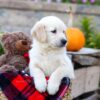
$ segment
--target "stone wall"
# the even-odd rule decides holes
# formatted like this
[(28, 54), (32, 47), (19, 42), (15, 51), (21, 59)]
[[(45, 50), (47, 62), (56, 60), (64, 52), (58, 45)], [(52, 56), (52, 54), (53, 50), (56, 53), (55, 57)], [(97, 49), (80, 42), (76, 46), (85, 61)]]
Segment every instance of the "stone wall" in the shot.
[(99, 26), (100, 28), (100, 7), (98, 6), (90, 6), (80, 5), (64, 4), (58, 4), (54, 3), (50, 4), (42, 3), (35, 3), (31, 1), (19, 0), (0, 0), (0, 31), (4, 32), (6, 31), (10, 31), (10, 32), (14, 31), (18, 31), (29, 32), (31, 28), (34, 24), (34, 23), (40, 19), (45, 16), (52, 15), (58, 16), (60, 18), (67, 24), (68, 18), (68, 14), (67, 16), (66, 10), (70, 5), (72, 6), (75, 13), (74, 18), (74, 25), (78, 25), (80, 23), (80, 19), (84, 16), (87, 16), (92, 17), (95, 23), (94, 23), (100, 31)]

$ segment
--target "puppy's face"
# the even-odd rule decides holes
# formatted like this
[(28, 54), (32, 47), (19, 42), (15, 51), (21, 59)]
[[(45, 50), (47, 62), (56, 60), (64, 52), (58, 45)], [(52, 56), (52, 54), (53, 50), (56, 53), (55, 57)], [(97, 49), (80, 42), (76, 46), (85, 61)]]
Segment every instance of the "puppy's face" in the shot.
[(37, 21), (36, 25), (32, 28), (31, 33), (34, 37), (35, 38), (40, 42), (41, 42), (49, 46), (49, 47), (56, 48), (60, 48), (65, 47), (67, 40), (65, 34), (66, 26), (61, 20), (56, 17), (52, 16), (47, 16), (49, 17), (45, 17), (38, 22)]

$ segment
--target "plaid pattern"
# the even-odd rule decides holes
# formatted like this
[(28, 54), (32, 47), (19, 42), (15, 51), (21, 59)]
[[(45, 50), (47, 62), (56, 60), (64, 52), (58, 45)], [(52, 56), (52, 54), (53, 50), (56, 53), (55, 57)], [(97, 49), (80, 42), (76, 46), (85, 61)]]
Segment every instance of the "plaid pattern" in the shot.
[(69, 88), (70, 82), (69, 78), (64, 78), (62, 81), (62, 83), (59, 90), (56, 95), (52, 96), (48, 95), (48, 93), (47, 92), (43, 93), (39, 93), (35, 88), (32, 77), (28, 76), (25, 76), (27, 75), (21, 73), (21, 72), (16, 73), (12, 72), (8, 72), (0, 74), (0, 86), (5, 95), (7, 96), (8, 100), (61, 100), (62, 98), (68, 90)]

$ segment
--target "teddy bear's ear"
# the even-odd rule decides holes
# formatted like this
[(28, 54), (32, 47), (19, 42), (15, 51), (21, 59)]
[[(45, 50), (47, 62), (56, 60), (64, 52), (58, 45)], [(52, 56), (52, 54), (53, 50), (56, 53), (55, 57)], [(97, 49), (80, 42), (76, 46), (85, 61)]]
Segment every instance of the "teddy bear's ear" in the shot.
[(4, 33), (1, 38), (1, 42), (4, 42), (10, 35), (10, 33)]

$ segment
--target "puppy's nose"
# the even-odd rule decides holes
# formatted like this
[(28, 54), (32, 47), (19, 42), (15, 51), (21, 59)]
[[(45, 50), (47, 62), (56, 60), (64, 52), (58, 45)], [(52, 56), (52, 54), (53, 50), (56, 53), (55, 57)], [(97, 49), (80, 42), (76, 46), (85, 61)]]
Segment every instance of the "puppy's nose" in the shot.
[(68, 40), (62, 39), (61, 41), (62, 45), (65, 45), (67, 41)]

